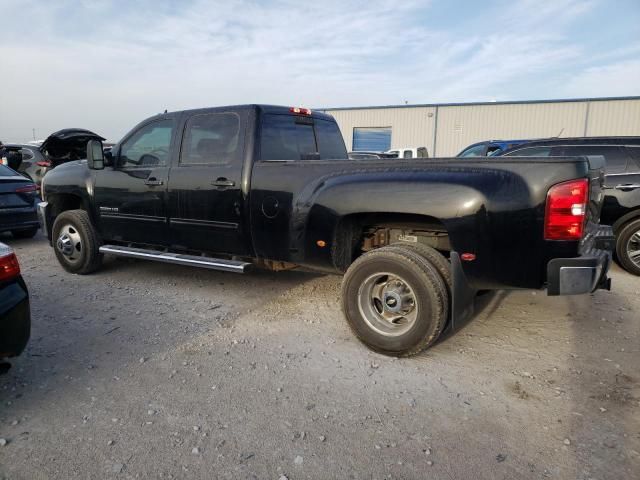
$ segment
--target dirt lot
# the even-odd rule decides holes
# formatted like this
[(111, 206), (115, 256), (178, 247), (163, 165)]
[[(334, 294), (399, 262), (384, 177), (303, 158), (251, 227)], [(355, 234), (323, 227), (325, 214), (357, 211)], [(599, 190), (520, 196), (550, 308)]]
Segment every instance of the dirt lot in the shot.
[(478, 299), (480, 314), (461, 331), (418, 357), (396, 360), (372, 353), (352, 337), (339, 311), (339, 277), (293, 272), (240, 275), (110, 258), (101, 272), (84, 277), (67, 274), (59, 266), (43, 238), (32, 240), (0, 239), (16, 247), (31, 294), (33, 326), (30, 346), (8, 374), (0, 377), (0, 437), (9, 442), (0, 448), (0, 478), (19, 479), (78, 478), (254, 478), (265, 479), (392, 478), (483, 479), (550, 478), (563, 479), (638, 479), (640, 462), (640, 279), (614, 268), (614, 291), (570, 298), (549, 298), (542, 292), (499, 293)]

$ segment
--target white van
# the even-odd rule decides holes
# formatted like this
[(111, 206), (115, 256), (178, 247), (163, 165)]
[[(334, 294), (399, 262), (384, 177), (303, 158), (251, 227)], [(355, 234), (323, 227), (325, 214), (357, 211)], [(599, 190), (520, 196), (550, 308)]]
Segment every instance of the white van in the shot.
[(426, 147), (397, 147), (399, 148), (394, 148), (387, 151), (385, 153), (395, 154), (399, 158), (428, 158), (428, 153)]

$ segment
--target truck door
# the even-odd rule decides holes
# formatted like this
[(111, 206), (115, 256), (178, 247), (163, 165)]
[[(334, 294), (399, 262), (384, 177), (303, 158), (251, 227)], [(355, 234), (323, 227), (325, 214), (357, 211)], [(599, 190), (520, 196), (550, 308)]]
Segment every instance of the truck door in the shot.
[(244, 136), (247, 111), (225, 111), (185, 113), (180, 153), (171, 170), (168, 194), (170, 236), (173, 247), (204, 251), (243, 254), (248, 253), (248, 235), (243, 234), (243, 209), (242, 174), (244, 154)]
[(105, 240), (116, 240), (160, 245), (166, 243), (168, 231), (166, 197), (169, 166), (174, 142), (175, 120), (171, 118), (160, 118), (144, 124), (133, 131), (120, 145), (115, 153), (113, 165), (95, 172), (94, 194), (100, 229)]

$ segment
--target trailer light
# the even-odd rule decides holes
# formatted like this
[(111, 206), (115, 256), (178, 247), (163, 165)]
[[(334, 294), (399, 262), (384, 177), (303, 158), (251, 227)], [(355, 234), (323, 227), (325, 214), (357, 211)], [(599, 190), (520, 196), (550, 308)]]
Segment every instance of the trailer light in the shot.
[(36, 162), (36, 165), (42, 167), (49, 167), (51, 166), (51, 162), (49, 161), (40, 161)]
[(322, 248), (326, 247), (327, 244), (326, 243), (324, 240), (318, 240), (316, 243), (318, 247)]
[(307, 108), (299, 107), (290, 107), (289, 110), (290, 112), (295, 114), (310, 115), (312, 114), (311, 110)]
[(473, 261), (476, 259), (476, 255), (473, 253), (464, 253), (460, 255), (460, 258), (464, 261)]
[(588, 179), (580, 179), (561, 183), (550, 188), (547, 195), (547, 200), (545, 214), (544, 237), (547, 240), (578, 240), (582, 238), (586, 216), (586, 208), (588, 200)]

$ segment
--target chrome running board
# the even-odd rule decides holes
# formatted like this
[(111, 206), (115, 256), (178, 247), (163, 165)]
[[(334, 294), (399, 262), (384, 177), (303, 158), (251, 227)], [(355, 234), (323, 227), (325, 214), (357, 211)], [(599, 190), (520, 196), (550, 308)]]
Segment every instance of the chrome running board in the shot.
[(182, 254), (166, 252), (115, 245), (104, 245), (99, 248), (100, 253), (124, 257), (141, 259), (210, 269), (224, 271), (239, 273), (244, 273), (252, 264), (246, 262)]

